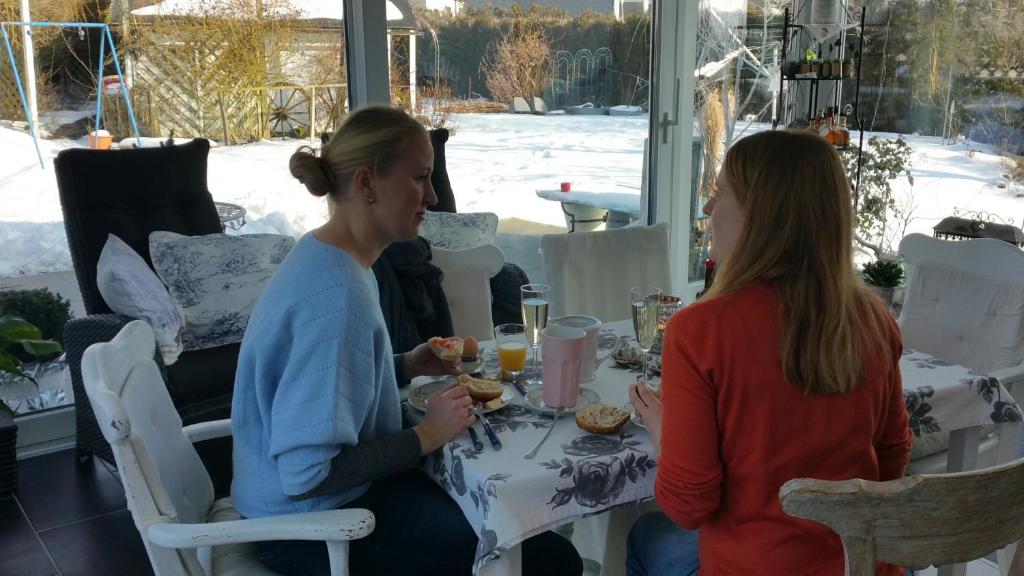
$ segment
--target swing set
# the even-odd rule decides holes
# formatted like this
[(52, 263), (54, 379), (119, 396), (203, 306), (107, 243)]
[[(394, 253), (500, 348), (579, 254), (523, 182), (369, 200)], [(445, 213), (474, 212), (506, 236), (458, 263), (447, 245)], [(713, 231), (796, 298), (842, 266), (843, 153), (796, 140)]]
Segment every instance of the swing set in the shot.
[(41, 168), (45, 168), (39, 144), (38, 128), (32, 117), (8, 33), (6, 27), (32, 27), (87, 28), (101, 28), (101, 39), (99, 52), (96, 115), (93, 125), (95, 131), (100, 131), (102, 120), (102, 100), (103, 88), (102, 83), (106, 46), (109, 45), (118, 80), (138, 147), (143, 147), (134, 113), (120, 65), (115, 45), (107, 23), (43, 22), (5, 21), (0, 23), (0, 30), (25, 114), (34, 143)]

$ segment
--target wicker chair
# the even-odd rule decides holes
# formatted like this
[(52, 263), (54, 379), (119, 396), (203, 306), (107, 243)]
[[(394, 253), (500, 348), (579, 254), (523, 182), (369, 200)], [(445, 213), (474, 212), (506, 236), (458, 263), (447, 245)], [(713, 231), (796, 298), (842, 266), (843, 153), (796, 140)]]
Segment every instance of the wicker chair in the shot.
[[(198, 139), (184, 145), (156, 148), (104, 151), (84, 149), (64, 149), (54, 162), (68, 242), (87, 317), (70, 321), (65, 328), (65, 345), (76, 399), (86, 399), (81, 373), (81, 358), (88, 345), (111, 340), (132, 319), (113, 314), (98, 291), (96, 281), (97, 261), (110, 232), (124, 240), (149, 263), (148, 235), (154, 230), (167, 230), (186, 235), (221, 233), (221, 226), (206, 180), (209, 141)], [(182, 353), (175, 365), (163, 368), (169, 394), (185, 425), (229, 417), (232, 391), (239, 343), (208, 349)], [(81, 457), (95, 455), (114, 463), (109, 444), (104, 439), (88, 402), (80, 401), (76, 405), (77, 449)], [(197, 444), (220, 495), (228, 490), (231, 474), (230, 437)]]

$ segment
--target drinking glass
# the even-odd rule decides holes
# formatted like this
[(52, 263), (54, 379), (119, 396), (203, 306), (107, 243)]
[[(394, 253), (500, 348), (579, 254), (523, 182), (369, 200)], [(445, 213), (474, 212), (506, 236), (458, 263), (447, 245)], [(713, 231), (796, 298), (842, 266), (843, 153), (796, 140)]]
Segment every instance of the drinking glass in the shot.
[(495, 328), (495, 335), (497, 343), (497, 350), (499, 365), (502, 375), (507, 374), (512, 382), (517, 382), (525, 369), (528, 345), (525, 326), (517, 323), (501, 324)]
[(643, 354), (642, 361), (642, 370), (643, 379), (647, 380), (648, 368), (648, 355), (653, 345), (657, 331), (658, 318), (661, 301), (661, 289), (654, 287), (642, 286), (632, 288), (630, 292), (633, 324), (636, 338)]
[(541, 332), (546, 327), (548, 319), (548, 309), (550, 286), (542, 284), (528, 284), (521, 287), (523, 323), (525, 327), (527, 339), (533, 351), (533, 377), (526, 382), (532, 385), (542, 384), (542, 379), (537, 366), (537, 354), (541, 339)]

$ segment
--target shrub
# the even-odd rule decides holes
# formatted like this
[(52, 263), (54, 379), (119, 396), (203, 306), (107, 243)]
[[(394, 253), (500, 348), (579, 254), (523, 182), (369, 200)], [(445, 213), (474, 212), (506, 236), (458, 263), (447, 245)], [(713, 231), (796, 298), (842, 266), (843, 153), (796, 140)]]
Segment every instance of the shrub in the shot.
[[(913, 181), (910, 171), (913, 161), (912, 156), (913, 150), (902, 138), (884, 139), (872, 136), (863, 150), (856, 221), (856, 231), (859, 239), (880, 247), (882, 253), (893, 253), (893, 243), (903, 236), (903, 230), (893, 229), (899, 223), (904, 223), (913, 207), (898, 202), (894, 194), (893, 185), (897, 178), (905, 177), (912, 187)], [(843, 158), (851, 186), (856, 182), (857, 158), (855, 154), (845, 154)]]
[(550, 83), (554, 70), (551, 43), (544, 26), (542, 18), (536, 6), (528, 12), (522, 12), (516, 6), (510, 27), (498, 40), (490, 44), (480, 67), (486, 79), (487, 86), (497, 100), (510, 103), (514, 97), (523, 97), (530, 103), (532, 97), (539, 96)]
[[(0, 315), (18, 317), (38, 328), (41, 333), (41, 339), (55, 341), (63, 345), (63, 334), (64, 326), (72, 317), (69, 301), (45, 288), (27, 290), (9, 290), (0, 292)], [(32, 361), (36, 358), (19, 346), (15, 347), (11, 346), (7, 351), (13, 354), (22, 361)]]

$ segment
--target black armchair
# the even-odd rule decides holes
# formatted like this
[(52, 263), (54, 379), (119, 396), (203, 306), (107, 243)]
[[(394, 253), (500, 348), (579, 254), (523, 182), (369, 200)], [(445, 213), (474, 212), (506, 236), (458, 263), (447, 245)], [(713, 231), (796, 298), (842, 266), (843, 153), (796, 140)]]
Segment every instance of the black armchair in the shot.
[[(77, 448), (80, 456), (95, 455), (113, 463), (112, 452), (100, 431), (84, 391), (81, 374), (81, 357), (88, 345), (109, 340), (131, 319), (113, 314), (96, 288), (97, 259), (110, 232), (121, 238), (151, 265), (147, 239), (151, 231), (164, 230), (189, 235), (221, 233), (221, 225), (206, 182), (209, 141), (198, 139), (184, 145), (156, 148), (103, 151), (84, 149), (63, 150), (54, 162), (68, 242), (87, 317), (71, 321), (65, 328), (65, 344), (76, 401)], [(163, 369), (171, 398), (185, 425), (229, 417), (239, 343), (213, 348), (182, 353), (176, 363)], [(205, 442), (199, 448), (219, 494), (224, 492), (231, 475), (231, 438)]]

